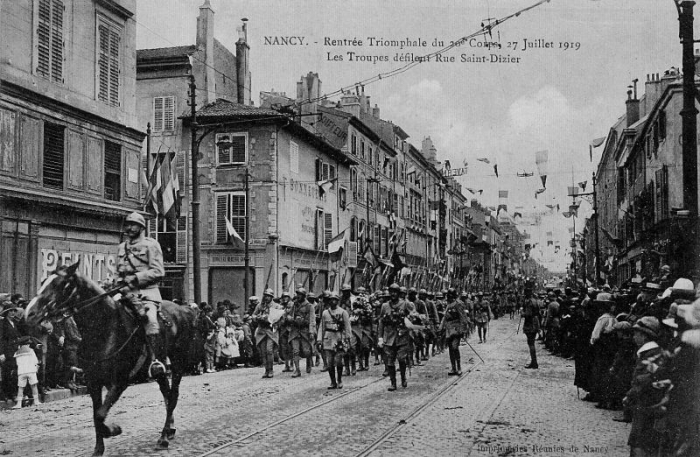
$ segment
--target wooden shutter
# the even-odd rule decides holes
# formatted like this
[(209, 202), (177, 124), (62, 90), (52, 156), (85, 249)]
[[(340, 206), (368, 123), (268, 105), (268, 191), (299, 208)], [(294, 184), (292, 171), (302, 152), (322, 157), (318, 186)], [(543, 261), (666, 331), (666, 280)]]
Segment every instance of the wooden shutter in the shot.
[(322, 173), (321, 180), (325, 181), (329, 179), (329, 164), (324, 162), (322, 162)]
[(113, 27), (111, 26), (109, 36), (109, 87), (110, 91), (109, 100), (109, 104), (113, 106), (119, 106), (119, 70), (120, 48), (120, 39), (121, 41), (120, 33)]
[(322, 180), (322, 163), (320, 159), (316, 158), (315, 161), (315, 179), (317, 182)]
[(102, 194), (103, 173), (103, 161), (104, 153), (102, 139), (92, 137), (88, 137), (87, 142), (87, 151), (86, 155), (87, 159), (87, 191), (96, 194)]
[(147, 222), (148, 233), (150, 237), (156, 239), (158, 238), (157, 221), (157, 216), (156, 218), (148, 219)]
[(182, 195), (183, 193), (184, 195), (185, 185), (186, 161), (187, 155), (187, 151), (178, 151), (176, 158), (176, 170), (178, 182), (179, 189)]
[(16, 136), (16, 112), (4, 109), (0, 109), (0, 172), (15, 174), (16, 170), (15, 142)]
[(65, 154), (65, 134), (64, 127), (59, 125), (46, 123), (44, 125), (44, 145), (43, 149), (44, 153), (43, 162), (43, 186), (59, 190), (63, 190), (64, 184)]
[(315, 243), (316, 249), (323, 249), (324, 234), (323, 225), (323, 210), (317, 210), (315, 220)]
[(176, 255), (176, 262), (182, 264), (187, 262), (187, 217), (183, 216), (178, 218), (177, 222)]
[(333, 228), (332, 224), (333, 220), (333, 213), (324, 213), (324, 248), (327, 249), (330, 241), (333, 237)]
[(43, 142), (43, 122), (37, 119), (25, 116), (20, 116), (20, 176), (26, 179), (34, 181), (39, 181), (40, 177), (40, 161)]
[(175, 96), (169, 96), (164, 98), (164, 105), (163, 130), (168, 131), (173, 131), (175, 127)]
[(37, 42), (36, 74), (45, 78), (50, 79), (55, 82), (63, 82), (63, 19), (64, 9), (63, 2), (59, 0), (39, 0), (38, 7), (36, 38)]
[(216, 196), (216, 243), (226, 243), (228, 238), (226, 223), (226, 219), (228, 210), (228, 204), (229, 194), (220, 194)]
[(69, 130), (67, 135), (68, 155), (68, 187), (75, 190), (82, 190), (84, 186), (85, 146), (85, 141), (84, 137), (81, 133)]
[(98, 24), (98, 60), (97, 64), (98, 68), (98, 99), (112, 106), (119, 106), (119, 82), (121, 34), (121, 30), (105, 19), (101, 19)]
[(336, 167), (333, 165), (329, 165), (329, 179), (331, 179), (331, 180), (336, 178)]
[(126, 149), (125, 154), (125, 175), (123, 178), (125, 193), (126, 198), (137, 200), (140, 198), (140, 179), (141, 175), (140, 170), (140, 150)]
[(381, 229), (379, 225), (376, 225), (373, 227), (374, 231), (373, 235), (374, 237), (374, 250), (376, 253), (381, 255)]
[(157, 132), (163, 130), (164, 122), (164, 97), (154, 97), (153, 102), (154, 118), (153, 131)]
[(350, 268), (356, 268), (357, 266), (358, 246), (358, 242), (347, 242), (347, 266)]

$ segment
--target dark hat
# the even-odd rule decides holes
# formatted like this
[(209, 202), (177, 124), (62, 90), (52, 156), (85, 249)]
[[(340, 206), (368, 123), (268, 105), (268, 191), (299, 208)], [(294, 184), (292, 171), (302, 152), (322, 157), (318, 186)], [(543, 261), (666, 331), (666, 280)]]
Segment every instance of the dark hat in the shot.
[(32, 340), (30, 336), (26, 336), (26, 335), (17, 339), (16, 343), (18, 346), (23, 345), (31, 344)]
[(645, 316), (636, 321), (633, 327), (633, 330), (639, 331), (655, 339), (658, 337), (658, 333), (660, 328), (659, 322), (657, 318), (650, 316)]

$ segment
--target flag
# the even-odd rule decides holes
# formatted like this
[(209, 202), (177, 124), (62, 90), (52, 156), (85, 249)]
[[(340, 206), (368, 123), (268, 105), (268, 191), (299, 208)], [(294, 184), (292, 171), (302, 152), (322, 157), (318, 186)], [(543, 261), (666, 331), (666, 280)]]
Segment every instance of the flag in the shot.
[(162, 202), (162, 215), (169, 219), (175, 217), (175, 201), (174, 186), (172, 177), (170, 153), (168, 152), (162, 160), (160, 168), (161, 168), (161, 186), (160, 190)]
[(498, 171), (497, 164), (494, 164), (494, 172), (497, 178), (499, 177)]
[(488, 158), (478, 158), (475, 160), (483, 162), (487, 164), (490, 164), (490, 162)]
[(568, 195), (570, 196), (574, 196), (578, 195), (578, 188), (575, 186), (567, 186), (568, 190)]
[(331, 189), (332, 189), (337, 178), (332, 178), (334, 179), (329, 179), (321, 181), (317, 181), (317, 185), (319, 186), (319, 195), (322, 196)]
[(605, 142), (606, 138), (607, 137), (603, 137), (592, 140), (589, 146), (589, 150), (590, 162), (592, 162), (592, 149), (600, 146)]
[(244, 241), (235, 229), (232, 224), (230, 220), (226, 215), (225, 217), (226, 226), (228, 234), (233, 238), (243, 243), (244, 243)]
[(373, 267), (377, 265), (378, 264), (378, 260), (372, 249), (372, 247), (368, 245), (363, 256), (363, 257), (367, 263)]
[(578, 185), (581, 189), (585, 192), (587, 184), (587, 181), (582, 181), (584, 182), (579, 182)]
[(151, 206), (157, 215), (161, 214), (160, 210), (161, 206), (161, 202), (159, 200), (160, 195), (161, 179), (160, 175), (161, 171), (161, 162), (159, 154), (156, 158), (148, 183), (148, 187), (146, 193), (146, 201), (143, 207)]
[(345, 238), (347, 229), (341, 232), (329, 241), (328, 246), (328, 253), (330, 254), (335, 253), (340, 251), (344, 248)]

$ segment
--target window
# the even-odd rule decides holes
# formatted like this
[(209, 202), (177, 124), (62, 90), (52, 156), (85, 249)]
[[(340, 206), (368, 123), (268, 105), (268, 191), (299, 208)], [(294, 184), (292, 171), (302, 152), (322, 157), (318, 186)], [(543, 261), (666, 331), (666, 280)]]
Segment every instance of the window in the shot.
[(154, 117), (153, 128), (153, 132), (174, 131), (175, 115), (175, 96), (163, 96), (161, 97), (154, 97), (153, 102)]
[(357, 194), (358, 190), (357, 183), (357, 171), (354, 169), (351, 170), (350, 185), (350, 189), (352, 193), (353, 197), (353, 200), (357, 200)]
[(333, 229), (332, 227), (333, 213), (325, 213), (322, 209), (317, 209), (316, 213), (315, 228), (315, 246), (319, 249), (327, 249), (329, 241), (333, 238)]
[(43, 173), (43, 186), (59, 190), (63, 190), (64, 178), (64, 158), (65, 154), (64, 145), (64, 140), (65, 130), (63, 126), (49, 123), (44, 123), (44, 150)]
[(315, 173), (316, 177), (316, 181), (323, 181), (332, 180), (336, 178), (336, 167), (329, 163), (325, 162), (321, 159), (316, 159), (316, 169)]
[(97, 35), (97, 99), (111, 106), (119, 106), (120, 70), (120, 54), (122, 29), (113, 22), (102, 16), (98, 16)]
[(108, 200), (117, 201), (121, 200), (121, 191), (120, 187), (121, 181), (121, 146), (115, 142), (105, 141), (104, 160), (104, 198)]
[(247, 134), (243, 133), (224, 133), (216, 135), (217, 165), (224, 165), (245, 164), (247, 161)]
[(373, 234), (374, 240), (374, 252), (380, 255), (381, 255), (381, 227), (378, 225), (376, 225), (372, 228), (374, 229)]
[(358, 223), (357, 217), (353, 216), (351, 219), (350, 224), (350, 241), (353, 242), (357, 241), (358, 235), (357, 237)]
[(373, 165), (374, 163), (374, 156), (373, 149), (370, 145), (368, 148), (368, 161), (369, 165)]
[(64, 6), (62, 0), (38, 0), (36, 40), (37, 45), (36, 56), (36, 74), (52, 81), (62, 83), (63, 81), (63, 50), (64, 46), (63, 39)]
[(216, 243), (226, 243), (230, 242), (232, 238), (227, 229), (226, 219), (228, 219), (235, 230), (244, 241), (247, 235), (245, 230), (246, 214), (246, 206), (245, 193), (241, 192), (226, 193), (217, 194), (216, 199)]
[(340, 188), (339, 197), (339, 207), (343, 210), (345, 210), (347, 206), (347, 190), (343, 187)]
[(357, 138), (355, 134), (353, 133), (351, 136), (351, 152), (353, 155), (357, 155)]
[(364, 140), (360, 140), (360, 157), (363, 159), (365, 159), (365, 144)]

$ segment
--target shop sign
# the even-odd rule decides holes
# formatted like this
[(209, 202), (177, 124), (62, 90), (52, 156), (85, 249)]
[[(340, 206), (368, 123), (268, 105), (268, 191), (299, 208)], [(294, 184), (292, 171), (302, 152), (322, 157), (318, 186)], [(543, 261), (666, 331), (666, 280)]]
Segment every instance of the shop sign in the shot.
[(39, 264), (40, 274), (40, 282), (48, 277), (51, 272), (61, 265), (71, 265), (80, 262), (80, 271), (89, 278), (95, 281), (100, 281), (111, 280), (116, 275), (117, 261), (117, 257), (116, 252), (111, 253), (107, 252), (90, 252), (75, 250), (62, 251), (57, 249), (45, 248), (40, 249), (40, 260)]

